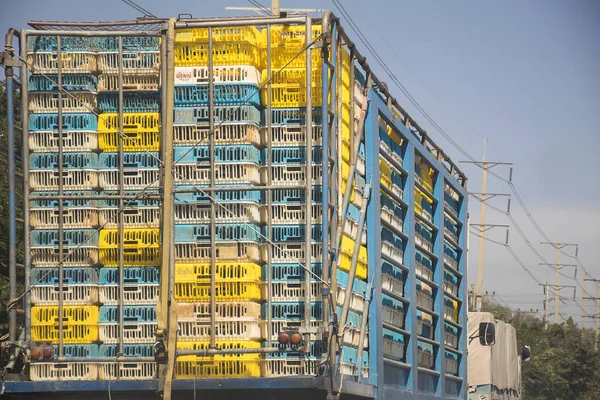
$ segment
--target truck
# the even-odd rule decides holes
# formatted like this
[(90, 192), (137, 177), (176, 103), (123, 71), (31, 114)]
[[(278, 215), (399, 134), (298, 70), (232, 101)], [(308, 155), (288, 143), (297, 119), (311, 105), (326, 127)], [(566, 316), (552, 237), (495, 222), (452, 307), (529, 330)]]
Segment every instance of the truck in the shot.
[[(521, 360), (527, 361), (529, 357), (529, 350), (526, 345), (519, 353), (517, 342), (517, 336), (515, 328), (508, 323), (495, 319), (493, 314), (486, 312), (468, 312), (468, 323), (469, 337), (474, 339), (483, 336), (483, 340), (469, 340), (468, 351), (468, 384), (469, 400), (512, 400), (521, 398)], [(493, 328), (493, 339), (485, 340), (485, 332), (482, 336), (480, 324)]]
[[(14, 396), (164, 397), (273, 398), (468, 399), (467, 367), (466, 250), (468, 226), (467, 177), (406, 111), (378, 77), (333, 12), (316, 15), (280, 13), (272, 16), (224, 18), (153, 18), (101, 23), (29, 21), (30, 29), (10, 29), (1, 59), (6, 71), (10, 144), (21, 133), (24, 188), (24, 292), (17, 293), (16, 254), (10, 256), (10, 328), (0, 356), (3, 371), (2, 393)], [(20, 130), (15, 128), (12, 108), (14, 85), (21, 84)], [(11, 219), (10, 248), (16, 248), (16, 218)], [(9, 155), (9, 176), (16, 181), (14, 154)], [(13, 184), (9, 198), (11, 209), (16, 208)], [(16, 318), (22, 304), (24, 319)]]

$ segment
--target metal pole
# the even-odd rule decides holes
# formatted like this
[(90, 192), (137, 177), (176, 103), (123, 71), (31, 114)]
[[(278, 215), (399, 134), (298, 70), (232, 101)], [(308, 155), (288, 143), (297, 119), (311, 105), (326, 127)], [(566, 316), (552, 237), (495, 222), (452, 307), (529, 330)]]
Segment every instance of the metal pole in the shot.
[[(124, 326), (124, 307), (123, 303), (124, 293), (124, 269), (124, 229), (123, 212), (119, 212), (118, 218), (119, 236), (119, 300), (118, 304), (119, 312), (119, 346), (118, 355), (123, 354)], [(119, 99), (118, 120), (118, 124), (119, 132), (123, 132), (124, 121), (123, 116), (123, 56), (122, 52), (123, 48), (123, 37), (119, 35), (118, 42), (118, 71), (119, 91), (118, 95)], [(124, 202), (122, 196), (124, 196), (124, 152), (123, 137), (118, 134), (119, 146), (119, 194), (121, 197), (119, 200), (119, 210), (123, 210), (124, 206)]]
[[(209, 126), (210, 142), (209, 147), (211, 167), (210, 174), (210, 188), (215, 188), (215, 182), (214, 129), (214, 86), (213, 63), (213, 35), (212, 28), (208, 27), (208, 60), (209, 82), (209, 102), (208, 106), (209, 118)], [(210, 287), (211, 326), (210, 333), (210, 347), (214, 348), (216, 344), (215, 332), (216, 318), (216, 300), (215, 296), (216, 284), (216, 244), (215, 205), (214, 201), (211, 201), (210, 230), (210, 239), (211, 251), (210, 266), (211, 264)]]
[[(61, 42), (61, 36), (57, 36), (57, 66), (58, 100), (58, 173), (59, 177), (58, 188), (59, 196), (63, 195), (63, 134), (62, 130), (63, 126), (62, 117), (62, 89), (62, 65)], [(62, 357), (64, 352), (63, 345), (63, 321), (64, 317), (63, 296), (63, 264), (62, 260), (63, 256), (63, 201), (58, 201), (59, 219), (58, 223), (59, 259), (59, 308), (58, 312), (59, 324), (59, 333), (58, 356)]]
[(581, 310), (582, 314), (581, 319), (581, 329), (585, 329), (585, 304), (586, 288), (585, 288), (587, 276), (587, 271), (588, 270), (584, 269), (584, 274), (582, 290)]
[[(5, 66), (7, 100), (7, 116), (8, 150), (8, 162), (9, 166), (8, 174), (9, 196), (9, 278), (10, 284), (9, 293), (10, 305), (13, 302), (17, 294), (16, 280), (17, 282), (16, 263), (16, 204), (15, 181), (15, 156), (14, 121), (13, 78), (14, 74), (12, 66)], [(10, 309), (9, 320), (9, 342), (15, 342), (17, 338), (17, 319), (16, 304)], [(7, 35), (7, 45), (13, 43), (8, 43), (8, 41), (12, 42), (12, 34), (9, 40), (10, 31)]]
[(555, 283), (554, 306), (554, 324), (559, 324), (559, 296), (558, 292), (560, 281), (560, 251), (561, 247), (557, 245), (556, 249), (557, 253), (556, 257), (555, 276)]
[(599, 320), (600, 310), (600, 303), (598, 299), (599, 299), (600, 293), (600, 281), (596, 281), (596, 303), (595, 324), (595, 351), (598, 351), (599, 326), (600, 318)]
[[(25, 269), (24, 284), (26, 289), (30, 288), (31, 259), (30, 248), (30, 239), (29, 234), (30, 230), (29, 197), (29, 154), (28, 131), (28, 92), (27, 88), (28, 72), (28, 65), (24, 63), (20, 66), (21, 92), (21, 115), (22, 137), (22, 150), (23, 194), (23, 218), (24, 222), (23, 226), (24, 236), (23, 240), (24, 246), (24, 262)], [(31, 296), (28, 290), (25, 296), (25, 339), (27, 343), (31, 337), (31, 315), (30, 311), (31, 305)], [(22, 59), (26, 59), (26, 33), (22, 31), (20, 37), (20, 52)]]
[(271, 11), (273, 16), (279, 16), (280, 14), (280, 0), (272, 0), (272, 4)]
[(548, 303), (549, 299), (548, 286), (547, 281), (544, 286), (545, 288), (545, 320), (544, 318), (545, 324), (545, 330), (549, 329), (548, 328), (548, 309), (549, 305)]
[[(305, 192), (306, 200), (306, 230), (305, 244), (306, 248), (305, 259), (305, 264), (306, 268), (304, 276), (305, 287), (304, 314), (304, 324), (307, 329), (310, 328), (311, 312), (311, 275), (309, 271), (312, 270), (312, 186), (313, 184), (312, 171), (313, 158), (312, 151), (312, 62), (311, 49), (306, 50), (306, 188)], [(308, 46), (312, 40), (312, 19), (307, 15), (306, 20), (305, 46)], [(310, 334), (306, 333), (304, 338), (306, 351), (310, 351)]]
[(482, 292), (483, 272), (484, 262), (485, 226), (484, 228), (485, 221), (486, 201), (487, 179), (488, 165), (486, 161), (486, 152), (487, 138), (484, 138), (483, 163), (482, 162), (483, 170), (482, 185), (481, 198), (479, 238), (478, 265), (478, 270), (476, 292), (476, 310), (481, 312), (482, 300)]
[[(267, 133), (266, 137), (267, 143), (267, 183), (270, 188), (272, 184), (272, 86), (271, 82), (272, 76), (272, 32), (271, 25), (267, 25), (267, 74), (268, 78), (267, 93), (267, 110), (266, 114), (267, 124)], [(269, 243), (267, 246), (267, 346), (271, 347), (273, 334), (272, 327), (272, 258), (273, 247), (271, 243), (272, 233), (272, 190), (266, 190), (267, 200), (267, 236)]]

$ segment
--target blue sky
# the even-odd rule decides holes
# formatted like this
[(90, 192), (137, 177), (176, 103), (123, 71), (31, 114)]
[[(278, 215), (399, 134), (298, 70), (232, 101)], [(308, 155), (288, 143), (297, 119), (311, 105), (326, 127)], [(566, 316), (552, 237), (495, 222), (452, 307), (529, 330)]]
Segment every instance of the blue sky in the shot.
[[(371, 0), (367, 3), (359, 0), (341, 0), (345, 7), (366, 36), (398, 78), (443, 129), (475, 158), (482, 157), (483, 136), (489, 139), (488, 159), (515, 163), (513, 179), (533, 215), (553, 241), (580, 243), (580, 260), (594, 276), (600, 277), (600, 157), (596, 157), (600, 149), (600, 48), (597, 41), (600, 36), (600, 3), (594, 0), (535, 0), (481, 1), (473, 0), (439, 1)], [(139, 13), (117, 0), (105, 2), (77, 0), (22, 0), (15, 2), (1, 0), (0, 32), (12, 27), (23, 28), (28, 20), (104, 21), (134, 19)], [(504, 248), (486, 242), (484, 290), (497, 292), (516, 309), (542, 308), (542, 291), (519, 267)], [(226, 5), (250, 6), (243, 0), (221, 2), (137, 0), (139, 4), (160, 17), (189, 13), (196, 17), (239, 15), (225, 10)], [(390, 87), (411, 114), (455, 160), (464, 160), (407, 101), (371, 57), (371, 64), (382, 80), (390, 82)], [(539, 261), (512, 228), (509, 243), (540, 281), (554, 282), (553, 272), (538, 265)], [(530, 240), (549, 262), (554, 262), (555, 252), (538, 244), (542, 239), (515, 200), (510, 211)], [(282, 1), (282, 7), (325, 8), (336, 10), (331, 0)], [(481, 170), (465, 165), (471, 191), (480, 192)], [(477, 238), (472, 235), (469, 280), (475, 282)], [(506, 216), (490, 210), (486, 223), (508, 224)], [(488, 191), (506, 193), (508, 186), (490, 177)], [(472, 222), (478, 222), (479, 204), (473, 199), (470, 204)], [(579, 305), (572, 304), (561, 308), (564, 313), (581, 314)], [(505, 232), (495, 231), (489, 237), (503, 241)], [(500, 198), (491, 203), (504, 209), (506, 201)], [(496, 172), (508, 176), (508, 170), (500, 168)], [(569, 279), (561, 278), (563, 284), (574, 284)], [(564, 263), (574, 261), (563, 256)], [(584, 271), (578, 271), (579, 282)]]

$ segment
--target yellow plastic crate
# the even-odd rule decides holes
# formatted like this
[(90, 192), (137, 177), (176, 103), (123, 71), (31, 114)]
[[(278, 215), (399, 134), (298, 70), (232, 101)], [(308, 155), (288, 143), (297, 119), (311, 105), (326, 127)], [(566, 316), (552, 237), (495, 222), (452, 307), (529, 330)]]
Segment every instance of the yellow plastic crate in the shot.
[(391, 190), (392, 188), (392, 180), (391, 169), (389, 165), (383, 160), (380, 157), (379, 161), (380, 171), (380, 184)]
[(156, 132), (145, 132), (125, 133), (122, 135), (116, 132), (98, 132), (99, 148), (106, 152), (118, 152), (120, 138), (123, 142), (123, 151), (129, 152), (160, 151), (160, 135), (157, 128)]
[[(276, 70), (272, 71), (271, 92), (272, 92), (271, 103), (272, 107), (291, 108), (306, 107), (306, 68), (285, 68), (287, 69)], [(311, 79), (312, 81), (312, 100), (313, 108), (322, 105), (322, 74), (321, 70), (317, 68), (313, 68)], [(265, 86), (261, 91), (261, 101), (266, 105), (268, 101), (268, 88), (266, 85), (268, 78), (267, 70), (263, 70), (262, 75), (262, 81)]]
[[(196, 356), (181, 356), (177, 358), (175, 366), (175, 379), (225, 378), (235, 378), (260, 377), (260, 354), (226, 354), (228, 355)], [(215, 346), (220, 349), (230, 349), (261, 348), (261, 343), (252, 341), (218, 341)], [(210, 346), (210, 342), (178, 342), (177, 348), (183, 350), (202, 350), (206, 349)]]
[[(99, 308), (94, 306), (65, 306), (63, 309), (63, 342), (67, 344), (74, 344), (89, 343), (98, 340), (99, 332), (98, 324), (99, 314)], [(31, 317), (32, 323), (31, 332), (33, 341), (48, 341), (58, 345), (59, 337), (58, 306), (37, 306), (31, 308)]]
[[(239, 263), (232, 262), (230, 263), (216, 263), (215, 268), (216, 282), (238, 282), (261, 281), (262, 275), (262, 268), (259, 264), (245, 262)], [(210, 280), (211, 274), (211, 267), (209, 263), (193, 264), (178, 264), (175, 265), (175, 283), (202, 282), (205, 280)]]
[[(124, 229), (124, 264), (130, 266), (160, 266), (160, 229)], [(100, 261), (104, 266), (119, 266), (119, 229), (102, 229), (100, 233), (99, 247)]]
[[(346, 272), (350, 272), (352, 257), (354, 250), (355, 241), (347, 236), (343, 234), (341, 242), (341, 253), (340, 260), (339, 269)], [(367, 280), (367, 264), (368, 260), (367, 253), (367, 248), (364, 246), (360, 246), (359, 251), (356, 270), (356, 277), (363, 280)]]
[[(260, 286), (261, 288), (261, 281), (247, 282), (219, 282), (215, 283), (215, 297), (216, 301), (258, 301), (262, 300)], [(211, 288), (210, 279), (202, 279), (204, 280), (193, 282), (175, 283), (175, 291), (174, 296), (177, 301), (206, 301), (210, 300), (211, 294)]]
[[(271, 47), (281, 47), (298, 50), (305, 48), (306, 44), (306, 25), (273, 25), (271, 28)], [(314, 24), (316, 25), (311, 25), (312, 41), (318, 40), (321, 35), (322, 31), (321, 25)], [(260, 48), (267, 49), (267, 29), (264, 29), (261, 33), (261, 38)]]
[[(263, 60), (259, 48), (255, 45), (245, 42), (218, 42), (213, 44), (213, 65), (217, 66), (230, 65), (250, 65), (259, 69), (263, 69)], [(190, 44), (184, 43), (176, 43), (174, 52), (175, 62), (175, 66), (208, 66), (208, 44), (200, 44), (194, 43)]]
[[(160, 127), (160, 113), (131, 113), (123, 113), (123, 133), (128, 134), (132, 134), (140, 132), (158, 132)], [(119, 124), (118, 113), (104, 113), (99, 115), (98, 122), (98, 131), (101, 133), (119, 133)]]
[[(212, 39), (213, 43), (226, 42), (247, 42), (256, 46), (262, 42), (262, 35), (255, 26), (231, 26), (229, 27), (224, 27), (212, 28)], [(185, 29), (177, 29), (175, 32), (175, 43), (208, 43), (208, 39), (209, 33), (208, 28), (189, 28)]]

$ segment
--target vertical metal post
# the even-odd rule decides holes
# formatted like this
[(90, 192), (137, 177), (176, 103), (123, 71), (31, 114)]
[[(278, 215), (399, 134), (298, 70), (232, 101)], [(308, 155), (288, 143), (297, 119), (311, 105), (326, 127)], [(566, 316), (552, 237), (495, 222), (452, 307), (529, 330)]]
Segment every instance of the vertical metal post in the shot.
[[(322, 197), (321, 201), (322, 215), (322, 274), (324, 282), (330, 282), (328, 242), (329, 219), (330, 215), (329, 210), (329, 110), (328, 105), (329, 83), (328, 77), (329, 65), (329, 47), (327, 44), (331, 30), (328, 19), (330, 14), (325, 13), (323, 18), (322, 29), (323, 40), (322, 55), (322, 103), (321, 107), (322, 143)], [(334, 276), (336, 271), (331, 271)], [(306, 133), (312, 135), (311, 131)]]
[[(28, 117), (28, 92), (27, 88), (28, 74), (28, 64), (22, 63), (20, 70), (20, 78), (22, 87), (21, 94), (21, 116), (22, 138), (22, 152), (23, 192), (23, 216), (24, 222), (23, 226), (24, 238), (24, 264), (25, 270), (24, 283), (26, 290), (31, 286), (30, 278), (31, 268), (30, 240), (29, 231), (30, 233), (29, 196), (29, 168)], [(26, 291), (24, 311), (25, 311), (25, 339), (28, 343), (31, 337), (31, 296), (29, 291)], [(27, 52), (26, 39), (26, 33), (22, 31), (20, 37), (20, 54), (22, 59), (26, 59)]]
[(582, 290), (581, 311), (582, 312), (581, 319), (581, 329), (585, 329), (585, 305), (586, 287), (587, 271), (588, 270), (584, 269), (584, 274)]
[[(310, 328), (311, 314), (311, 275), (309, 270), (312, 270), (312, 189), (313, 182), (312, 173), (313, 164), (312, 144), (312, 59), (311, 48), (306, 49), (306, 149), (306, 188), (305, 192), (306, 200), (306, 226), (305, 230), (306, 234), (305, 241), (306, 250), (305, 257), (305, 267), (308, 269), (304, 271), (305, 299), (304, 302), (304, 324), (306, 329)], [(312, 21), (311, 17), (306, 15), (305, 47), (312, 42)], [(310, 351), (310, 334), (306, 333), (304, 338), (306, 352)]]
[(554, 324), (559, 324), (559, 296), (560, 272), (561, 267), (560, 264), (560, 257), (561, 247), (557, 245), (556, 250), (556, 255), (555, 278), (555, 282), (554, 305)]
[(14, 75), (12, 66), (5, 66), (7, 100), (7, 118), (8, 150), (8, 174), (9, 196), (9, 285), (9, 301), (14, 307), (10, 309), (9, 316), (9, 342), (15, 342), (17, 337), (17, 313), (13, 302), (17, 295), (16, 284), (17, 279), (16, 266), (16, 204), (15, 181), (16, 176), (15, 171), (15, 151), (14, 128), (14, 100), (13, 77)]
[[(272, 77), (272, 27), (269, 23), (267, 26), (267, 74), (268, 78), (267, 91), (267, 111), (266, 115), (267, 131), (266, 139), (267, 141), (267, 185), (272, 186), (272, 85), (271, 81)], [(272, 234), (272, 189), (266, 190), (267, 202), (267, 238), (269, 242), (267, 246), (267, 346), (271, 348), (273, 335), (272, 328), (272, 277), (273, 272), (272, 267), (272, 259), (273, 245), (271, 244)]]
[[(467, 183), (465, 180), (462, 186), (462, 199), (461, 206), (459, 210), (459, 221), (465, 221), (462, 226), (461, 236), (458, 243), (462, 249), (458, 265), (458, 269), (462, 276), (460, 282), (459, 293), (463, 293), (460, 297), (462, 301), (460, 321), (461, 328), (459, 332), (459, 349), (462, 353), (460, 368), (460, 376), (462, 380), (461, 388), (459, 398), (464, 398), (468, 390), (468, 367), (467, 362), (468, 344), (467, 340), (468, 314), (467, 304), (468, 292), (468, 283), (467, 279), (468, 263), (469, 239), (469, 226), (470, 222), (468, 214), (468, 192)], [(443, 245), (440, 250), (441, 258), (441, 264), (443, 265), (444, 250)]]
[(118, 77), (119, 87), (118, 100), (119, 104), (118, 115), (118, 126), (119, 132), (118, 136), (119, 146), (119, 213), (118, 217), (119, 237), (119, 300), (118, 304), (119, 310), (119, 346), (118, 355), (123, 355), (124, 328), (124, 308), (123, 304), (124, 290), (123, 286), (124, 278), (124, 229), (123, 212), (124, 202), (123, 198), (124, 194), (124, 149), (122, 133), (124, 124), (123, 111), (123, 56), (122, 52), (123, 48), (123, 36), (118, 36)]
[(486, 152), (487, 138), (484, 138), (484, 147), (482, 165), (483, 172), (481, 201), (479, 227), (479, 240), (478, 263), (478, 270), (476, 292), (476, 310), (481, 312), (482, 300), (482, 290), (484, 253), (485, 235), (485, 221), (486, 201), (487, 181), (488, 165), (486, 161)]
[(596, 301), (595, 323), (595, 351), (598, 351), (598, 345), (600, 321), (599, 314), (600, 316), (600, 301), (598, 300), (600, 295), (600, 281), (596, 281), (596, 298), (595, 303)]
[[(404, 166), (408, 174), (405, 185), (404, 199), (409, 206), (405, 219), (405, 233), (410, 239), (405, 251), (405, 260), (408, 264), (409, 270), (408, 277), (410, 309), (406, 324), (408, 330), (412, 335), (406, 350), (406, 362), (411, 365), (411, 379), (408, 380), (408, 389), (414, 393), (418, 391), (418, 349), (416, 337), (417, 329), (417, 288), (416, 261), (415, 234), (415, 223), (416, 219), (415, 212), (415, 148), (412, 142), (408, 141), (405, 153), (405, 161)], [(444, 317), (440, 309), (440, 318)]]
[(272, 5), (271, 9), (272, 15), (277, 16), (281, 15), (280, 14), (280, 0), (272, 0)]
[(63, 193), (63, 141), (62, 102), (62, 65), (61, 42), (61, 36), (57, 36), (57, 68), (58, 98), (58, 170), (59, 180), (58, 184), (59, 188), (58, 192), (59, 196), (58, 206), (59, 214), (58, 230), (59, 252), (59, 308), (58, 312), (59, 324), (59, 336), (58, 353), (59, 357), (63, 357), (63, 321), (64, 317), (63, 296), (63, 255), (63, 205), (63, 201), (62, 197)]
[(546, 282), (544, 286), (545, 290), (545, 316), (544, 320), (545, 324), (545, 330), (549, 329), (548, 328), (548, 318), (549, 298), (548, 287), (548, 283)]
[[(210, 142), (209, 146), (210, 172), (210, 187), (212, 190), (215, 186), (215, 165), (214, 148), (215, 144), (214, 137), (214, 85), (213, 62), (213, 34), (212, 27), (208, 27), (208, 64), (209, 86), (209, 102), (208, 106), (209, 118), (209, 128)], [(210, 224), (211, 257), (210, 264), (211, 265), (210, 286), (211, 327), (210, 332), (210, 347), (214, 349), (216, 342), (215, 336), (216, 314), (216, 301), (215, 297), (216, 283), (216, 244), (215, 207), (215, 203), (212, 199), (210, 202), (211, 207)], [(210, 196), (214, 196), (214, 192), (211, 192)]]

